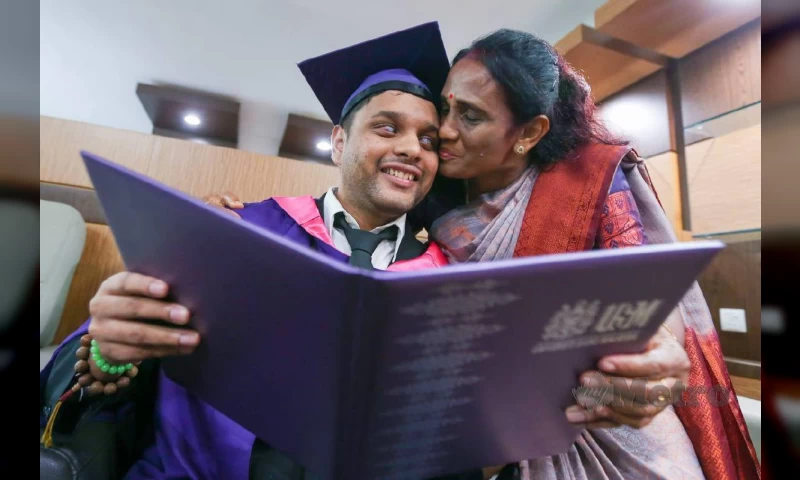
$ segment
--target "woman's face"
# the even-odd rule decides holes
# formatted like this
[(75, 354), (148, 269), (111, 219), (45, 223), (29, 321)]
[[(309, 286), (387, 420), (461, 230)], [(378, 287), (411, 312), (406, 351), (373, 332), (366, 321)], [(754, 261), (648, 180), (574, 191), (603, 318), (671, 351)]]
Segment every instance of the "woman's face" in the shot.
[(520, 155), (513, 151), (521, 129), (514, 126), (513, 116), (507, 105), (505, 96), (500, 86), (480, 61), (467, 57), (454, 64), (442, 92), (442, 115), (440, 131), (439, 172), (446, 177), (462, 179), (471, 179), (488, 175), (495, 176), (519, 171), (527, 162), (525, 155)]

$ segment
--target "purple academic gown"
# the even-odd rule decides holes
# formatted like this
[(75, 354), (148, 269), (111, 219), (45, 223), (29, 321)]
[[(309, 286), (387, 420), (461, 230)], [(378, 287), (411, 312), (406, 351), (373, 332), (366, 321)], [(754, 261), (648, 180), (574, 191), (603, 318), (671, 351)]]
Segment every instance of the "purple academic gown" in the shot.
[[(189, 478), (196, 479), (248, 479), (251, 454), (255, 438), (253, 434), (172, 381), (159, 371), (159, 390), (154, 419), (155, 441), (145, 452), (142, 458), (135, 463), (125, 478), (130, 480), (143, 479)], [(269, 229), (301, 244), (306, 245), (345, 263), (349, 257), (334, 248), (324, 227), (316, 201), (311, 197), (284, 197), (247, 205), (239, 212), (244, 220)], [(392, 270), (405, 270), (437, 267), (446, 264), (446, 259), (434, 243), (418, 258), (396, 263)], [(63, 341), (40, 376), (40, 388), (45, 385), (54, 361), (68, 342), (88, 332), (89, 320)]]

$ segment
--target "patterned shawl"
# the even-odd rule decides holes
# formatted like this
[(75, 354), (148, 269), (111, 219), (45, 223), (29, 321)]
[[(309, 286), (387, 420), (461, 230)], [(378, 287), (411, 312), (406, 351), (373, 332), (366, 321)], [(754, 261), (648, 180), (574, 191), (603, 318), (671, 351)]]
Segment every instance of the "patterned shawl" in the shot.
[(512, 258), (526, 209), (538, 172), (535, 167), (528, 167), (517, 180), (504, 189), (484, 194), (470, 203), (454, 209), (437, 219), (432, 225), (431, 234), (442, 248), (451, 263), (488, 261)]

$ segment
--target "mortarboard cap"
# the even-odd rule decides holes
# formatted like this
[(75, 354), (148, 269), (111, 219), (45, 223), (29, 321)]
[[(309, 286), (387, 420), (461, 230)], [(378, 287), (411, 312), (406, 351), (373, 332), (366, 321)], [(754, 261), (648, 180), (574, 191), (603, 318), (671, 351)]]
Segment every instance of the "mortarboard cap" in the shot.
[(429, 100), (437, 105), (449, 70), (449, 63), (441, 36), (438, 22), (431, 22), (364, 42), (301, 62), (298, 66), (334, 124), (340, 124), (342, 119), (362, 100), (372, 94), (388, 90), (400, 90)]

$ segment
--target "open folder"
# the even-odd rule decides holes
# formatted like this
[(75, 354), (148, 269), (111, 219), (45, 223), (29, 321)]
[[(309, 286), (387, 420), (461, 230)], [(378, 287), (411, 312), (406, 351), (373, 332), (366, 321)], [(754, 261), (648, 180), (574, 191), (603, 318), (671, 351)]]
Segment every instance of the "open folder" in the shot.
[(170, 284), (172, 298), (191, 309), (191, 326), (201, 332), (201, 344), (193, 355), (163, 360), (164, 374), (315, 474), (334, 479), (424, 478), (565, 452), (580, 431), (567, 422), (563, 409), (575, 403), (573, 392), (580, 373), (594, 368), (600, 356), (640, 351), (723, 244), (719, 242), (693, 242), (455, 265), (415, 272), (367, 271), (332, 259), (204, 204), (199, 200), (94, 155), (81, 152), (127, 269), (159, 278)]

